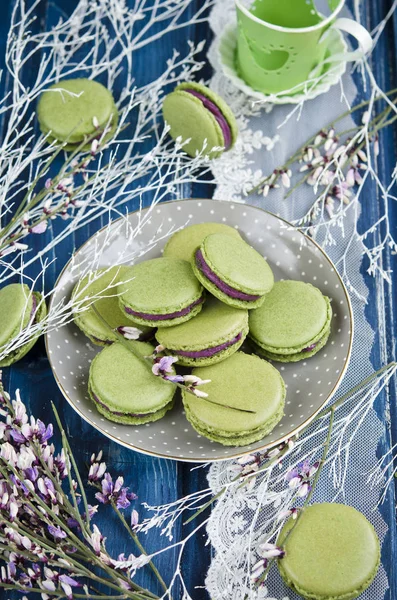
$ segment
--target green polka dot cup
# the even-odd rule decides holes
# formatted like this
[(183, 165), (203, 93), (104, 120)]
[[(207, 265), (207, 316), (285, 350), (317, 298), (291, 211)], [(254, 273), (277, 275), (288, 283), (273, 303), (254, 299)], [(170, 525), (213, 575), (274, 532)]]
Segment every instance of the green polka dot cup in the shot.
[[(372, 37), (363, 26), (349, 18), (336, 18), (345, 4), (345, 0), (324, 0), (320, 7), (314, 0), (257, 0), (248, 8), (243, 0), (236, 0), (238, 31), (236, 65), (239, 74), (252, 89), (267, 94), (276, 94), (282, 92), (298, 93), (314, 84), (322, 74), (326, 63), (358, 60), (372, 49)], [(358, 50), (333, 55), (328, 52), (328, 36), (332, 28), (346, 32), (358, 41)]]

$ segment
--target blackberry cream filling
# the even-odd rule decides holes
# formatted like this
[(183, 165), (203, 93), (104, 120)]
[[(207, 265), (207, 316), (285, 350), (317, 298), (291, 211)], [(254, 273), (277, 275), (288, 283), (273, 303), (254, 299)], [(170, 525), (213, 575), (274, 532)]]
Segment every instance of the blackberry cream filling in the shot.
[(313, 350), (317, 345), (317, 343), (314, 343), (307, 347), (302, 350), (302, 352), (309, 352)]
[(211, 112), (215, 118), (221, 129), (223, 134), (225, 151), (231, 147), (232, 143), (232, 136), (230, 127), (226, 119), (215, 103), (214, 103), (208, 98), (199, 92), (195, 90), (191, 89), (184, 89), (183, 91), (191, 94), (196, 97), (201, 101), (205, 108)]
[(32, 294), (32, 307), (30, 315), (30, 323), (33, 324), (36, 322), (36, 316), (37, 304), (37, 300), (34, 294)]
[(107, 405), (100, 401), (98, 397), (90, 390), (90, 392), (94, 401), (105, 409), (112, 414), (116, 416), (124, 416), (141, 418), (149, 416), (151, 414), (155, 414), (153, 413), (126, 413), (118, 411), (114, 411), (110, 409)]
[(241, 332), (231, 340), (218, 345), (214, 347), (209, 348), (197, 351), (186, 351), (174, 350), (175, 354), (189, 358), (208, 358), (213, 356), (218, 353), (239, 342), (242, 338), (244, 332)]
[(205, 300), (203, 296), (197, 300), (187, 307), (182, 310), (171, 313), (160, 315), (156, 314), (142, 313), (134, 311), (128, 307), (125, 307), (125, 312), (136, 317), (147, 320), (156, 321), (160, 321), (182, 317), (188, 315), (193, 309), (195, 307), (200, 304)]
[(245, 301), (255, 301), (261, 298), (261, 296), (248, 294), (242, 292), (233, 288), (221, 280), (211, 269), (207, 264), (200, 249), (198, 249), (195, 256), (196, 264), (198, 268), (206, 278), (214, 284), (217, 288), (228, 296), (237, 299)]

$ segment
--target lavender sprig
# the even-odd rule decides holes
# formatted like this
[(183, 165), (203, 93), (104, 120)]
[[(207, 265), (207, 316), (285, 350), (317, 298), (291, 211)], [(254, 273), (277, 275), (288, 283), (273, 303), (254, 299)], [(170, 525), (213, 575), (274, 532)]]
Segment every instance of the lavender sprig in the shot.
[[(49, 221), (55, 219), (58, 215), (65, 219), (69, 216), (68, 210), (72, 208), (79, 208), (80, 204), (74, 198), (80, 192), (98, 175), (97, 171), (90, 177), (87, 170), (89, 165), (105, 147), (108, 141), (107, 137), (110, 131), (110, 125), (99, 129), (90, 136), (85, 138), (68, 157), (58, 174), (52, 178), (47, 178), (41, 190), (35, 193), (36, 187), (40, 180), (45, 176), (54, 160), (62, 150), (67, 141), (57, 147), (41, 169), (33, 181), (8, 224), (0, 228), (0, 258), (17, 250), (25, 250), (29, 247), (20, 241), (30, 233), (40, 234), (45, 232)], [(31, 219), (30, 214), (41, 202), (43, 205), (41, 214)], [(75, 188), (74, 180), (77, 175), (81, 175), (84, 182)], [(83, 152), (82, 156), (78, 161), (75, 157)], [(85, 151), (87, 145), (91, 146), (89, 150)], [(54, 204), (54, 200), (59, 197), (58, 202)]]
[[(373, 151), (375, 158), (379, 153), (379, 132), (386, 127), (395, 122), (397, 118), (394, 114), (390, 117), (392, 110), (390, 105), (371, 120), (368, 112), (364, 112), (361, 125), (337, 133), (337, 123), (349, 115), (368, 106), (372, 100), (356, 104), (351, 110), (345, 112), (327, 126), (308, 139), (282, 166), (278, 167), (267, 177), (249, 191), (248, 195), (254, 193), (261, 193), (266, 197), (272, 189), (279, 188), (281, 183), (287, 191), (285, 198), (289, 197), (299, 186), (306, 183), (316, 188), (322, 186), (324, 190), (318, 200), (324, 207), (329, 216), (333, 217), (336, 200), (348, 205), (351, 200), (353, 188), (363, 182), (363, 174), (367, 169), (367, 156), (364, 150), (366, 139), (361, 133), (363, 125), (367, 130), (369, 139), (373, 144)], [(302, 176), (292, 188), (291, 181), (293, 174), (291, 169), (292, 165), (301, 163), (298, 171)], [(316, 215), (318, 210), (318, 201), (313, 207), (313, 219)], [(387, 95), (394, 95), (397, 90), (391, 90)], [(379, 96), (374, 102), (383, 99)]]
[[(0, 384), (0, 407), (2, 419), (0, 423), (0, 515), (1, 526), (0, 555), (6, 566), (0, 571), (0, 587), (19, 590), (24, 593), (31, 591), (41, 593), (44, 600), (54, 596), (58, 598), (101, 597), (95, 593), (95, 584), (105, 585), (113, 597), (128, 598), (135, 600), (156, 600), (156, 596), (138, 585), (118, 566), (123, 557), (113, 558), (107, 552), (103, 535), (92, 521), (98, 508), (87, 503), (82, 481), (58, 416), (57, 420), (63, 436), (63, 449), (58, 455), (51, 441), (53, 428), (27, 415), (25, 407), (18, 395), (12, 403)], [(136, 496), (123, 486), (123, 481), (119, 477), (114, 483), (104, 464), (94, 460), (89, 473), (89, 480), (100, 482), (102, 493), (96, 497), (103, 504), (113, 504), (119, 511), (125, 509)], [(64, 486), (69, 480), (69, 492)], [(142, 560), (137, 568), (145, 565)], [(82, 593), (78, 593), (78, 588), (83, 588)]]

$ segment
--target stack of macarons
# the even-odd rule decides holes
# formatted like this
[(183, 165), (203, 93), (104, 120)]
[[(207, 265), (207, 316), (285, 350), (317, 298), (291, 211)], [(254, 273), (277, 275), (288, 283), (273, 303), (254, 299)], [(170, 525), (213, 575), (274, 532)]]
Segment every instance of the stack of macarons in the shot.
[[(267, 435), (282, 418), (285, 400), (285, 385), (278, 370), (267, 361), (292, 362), (314, 355), (326, 342), (330, 333), (332, 315), (329, 301), (315, 286), (297, 281), (274, 281), (272, 270), (262, 255), (245, 242), (236, 229), (220, 223), (203, 223), (186, 227), (173, 234), (165, 246), (162, 257), (149, 260), (130, 266), (112, 266), (92, 279), (84, 278), (76, 286), (72, 297), (81, 299), (75, 319), (77, 326), (96, 344), (106, 347), (91, 364), (89, 392), (99, 411), (111, 420), (137, 424), (161, 418), (172, 405), (175, 385), (157, 378), (124, 346), (117, 342), (119, 332), (127, 329), (136, 332), (134, 345), (149, 357), (153, 351), (144, 341), (154, 337), (165, 355), (173, 357), (176, 367), (193, 368), (192, 375), (210, 381), (204, 389), (211, 401), (196, 397), (183, 390), (182, 397), (187, 418), (199, 434), (226, 445), (246, 445)], [(254, 354), (243, 353), (241, 349), (247, 338)], [(112, 383), (105, 377), (112, 373)]]

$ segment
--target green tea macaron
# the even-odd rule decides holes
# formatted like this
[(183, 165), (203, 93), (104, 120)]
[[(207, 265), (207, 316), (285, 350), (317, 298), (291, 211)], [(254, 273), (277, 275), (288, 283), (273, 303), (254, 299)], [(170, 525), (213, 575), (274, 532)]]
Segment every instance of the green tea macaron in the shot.
[[(37, 292), (32, 292), (26, 284), (10, 284), (0, 289), (0, 353), (22, 331), (28, 327), (40, 322), (46, 317), (47, 313), (46, 305), (41, 294)], [(39, 336), (36, 334), (26, 343), (22, 346), (12, 351), (2, 360), (0, 360), (0, 367), (9, 366), (19, 360), (26, 355), (29, 350), (33, 347)]]
[(48, 135), (48, 141), (66, 142), (65, 150), (74, 150), (87, 138), (92, 138), (98, 130), (99, 137), (106, 126), (111, 126), (111, 131), (107, 134), (110, 138), (117, 126), (118, 112), (111, 92), (99, 82), (88, 79), (80, 78), (63, 80), (50, 86), (40, 97), (37, 108), (37, 115), (42, 133)]
[(184, 228), (173, 234), (168, 241), (164, 249), (163, 256), (183, 259), (191, 262), (195, 251), (202, 243), (207, 236), (214, 233), (222, 233), (241, 240), (240, 235), (236, 229), (222, 223), (209, 222), (191, 225)]
[[(234, 144), (237, 137), (237, 124), (233, 113), (224, 100), (217, 94), (204, 85), (192, 82), (186, 82), (177, 86), (174, 91), (165, 97), (163, 105), (163, 115), (166, 122), (170, 127), (170, 134), (174, 140), (180, 137), (182, 141), (188, 141), (183, 145), (183, 150), (193, 157), (201, 151), (212, 158), (219, 156), (225, 150), (229, 150)], [(216, 146), (217, 150), (213, 150)]]
[(196, 249), (192, 264), (195, 275), (206, 289), (223, 302), (235, 307), (252, 309), (258, 307), (263, 303), (265, 296), (273, 287), (274, 279), (272, 271), (265, 259), (242, 239), (238, 239), (222, 233), (216, 233), (206, 237), (201, 246)]
[(195, 318), (176, 326), (157, 330), (156, 337), (159, 343), (164, 346), (166, 354), (176, 356), (179, 364), (186, 366), (205, 366), (219, 362), (229, 357), (240, 348), (248, 332), (248, 311), (234, 308), (223, 303), (213, 297), (209, 297), (200, 313)]
[(171, 258), (158, 258), (136, 264), (128, 269), (125, 276), (129, 281), (119, 285), (119, 301), (122, 311), (137, 323), (149, 326), (169, 327), (189, 320), (201, 311), (205, 299), (204, 290), (194, 275), (191, 265), (184, 260)]
[[(89, 394), (98, 411), (108, 419), (115, 422), (127, 424), (142, 424), (158, 420), (164, 416), (173, 406), (173, 398), (176, 388), (174, 384), (154, 375), (151, 370), (151, 363), (139, 358), (124, 345), (116, 342), (104, 348), (93, 360), (90, 367), (88, 388)], [(144, 342), (130, 341), (132, 348), (143, 357), (152, 355), (154, 349), (152, 345)]]
[(281, 531), (277, 544), (285, 547), (285, 556), (277, 562), (279, 571), (286, 584), (301, 596), (309, 600), (353, 600), (365, 591), (373, 581), (380, 564), (380, 545), (376, 532), (364, 515), (352, 507), (335, 503), (321, 503), (308, 506), (287, 538), (288, 533), (296, 522), (290, 519)]
[(316, 354), (326, 343), (330, 334), (332, 315), (330, 300), (317, 288), (308, 283), (297, 281), (287, 280), (276, 283), (260, 308), (250, 312), (249, 318), (250, 338), (254, 343), (255, 351), (266, 358), (282, 362), (294, 362), (308, 358)]
[[(93, 273), (84, 277), (77, 282), (72, 293), (72, 299), (76, 304), (76, 309), (74, 317), (74, 322), (85, 335), (94, 343), (98, 345), (105, 345), (117, 341), (118, 337), (114, 330), (124, 327), (134, 327), (142, 331), (137, 339), (141, 341), (150, 339), (153, 335), (155, 329), (133, 322), (120, 308), (117, 289), (119, 281), (127, 281), (126, 274), (128, 267), (124, 266), (113, 266), (115, 267), (101, 269), (97, 274)], [(108, 323), (110, 327), (106, 326), (102, 319)], [(99, 313), (100, 317), (96, 314), (94, 307)]]
[(226, 360), (213, 365), (193, 369), (192, 374), (210, 382), (204, 385), (202, 391), (208, 394), (208, 398), (197, 398), (186, 391), (182, 392), (183, 402), (187, 419), (198, 433), (212, 440), (228, 446), (244, 446), (259, 440), (269, 434), (281, 419), (284, 413), (285, 393), (285, 386), (281, 375), (271, 364), (256, 356), (237, 352)]

